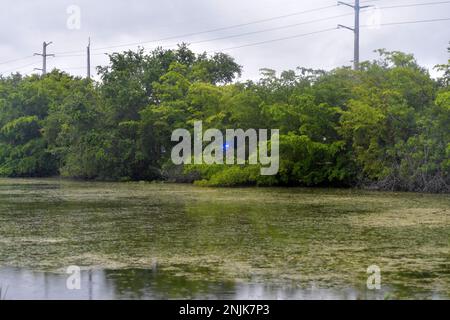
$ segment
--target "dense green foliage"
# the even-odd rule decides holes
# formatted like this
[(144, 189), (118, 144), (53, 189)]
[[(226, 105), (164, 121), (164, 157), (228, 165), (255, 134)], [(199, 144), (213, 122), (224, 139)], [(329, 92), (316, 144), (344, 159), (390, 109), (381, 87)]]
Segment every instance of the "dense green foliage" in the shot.
[[(383, 189), (434, 192), (450, 192), (450, 64), (438, 66), (444, 76), (437, 80), (432, 79), (426, 70), (418, 65), (413, 56), (397, 52), (379, 50), (380, 60), (362, 63), (359, 72), (342, 67), (328, 72), (300, 68), (295, 71), (286, 71), (277, 76), (274, 70), (263, 69), (260, 81), (233, 82), (242, 70), (229, 55), (221, 54), (211, 56), (194, 54), (184, 44), (176, 50), (156, 50), (148, 55), (142, 51), (117, 53), (110, 56), (110, 65), (98, 68), (102, 80), (98, 82), (74, 77), (56, 70), (43, 77), (14, 75), (0, 79), (0, 175), (13, 177), (62, 175), (81, 179), (144, 180), (164, 179), (196, 182), (203, 185), (233, 186), (238, 185), (369, 186)], [(194, 121), (202, 120), (204, 128), (280, 129), (280, 170), (276, 176), (260, 176), (258, 166), (246, 165), (222, 166), (193, 165), (182, 168), (173, 166), (170, 161), (171, 133), (176, 128), (192, 129)]]

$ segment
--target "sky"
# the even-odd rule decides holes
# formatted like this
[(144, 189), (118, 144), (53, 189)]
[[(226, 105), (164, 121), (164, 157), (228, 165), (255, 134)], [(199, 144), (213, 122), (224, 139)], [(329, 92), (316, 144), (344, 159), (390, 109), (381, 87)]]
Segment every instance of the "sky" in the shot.
[[(18, 71), (25, 74), (38, 73), (34, 68), (42, 68), (42, 58), (32, 54), (42, 52), (42, 41), (52, 42), (47, 52), (57, 56), (48, 58), (47, 69), (59, 68), (75, 75), (86, 76), (86, 48), (89, 36), (91, 38), (92, 66), (108, 65), (108, 53), (144, 47), (147, 51), (159, 46), (166, 48), (175, 48), (177, 43), (190, 43), (192, 51), (212, 53), (222, 51), (232, 55), (243, 68), (242, 80), (258, 78), (261, 68), (271, 68), (278, 72), (299, 67), (318, 68), (327, 70), (344, 65), (351, 65), (353, 58), (353, 33), (349, 30), (336, 28), (338, 24), (353, 27), (353, 9), (344, 5), (337, 6), (337, 1), (326, 0), (126, 0), (2, 0), (0, 14), (0, 75)], [(449, 56), (447, 49), (450, 39), (450, 20), (424, 23), (400, 24), (392, 25), (392, 23), (450, 18), (450, 1), (422, 0), (361, 0), (361, 5), (373, 5), (361, 11), (361, 61), (376, 59), (375, 50), (381, 48), (413, 53), (421, 65), (427, 67), (433, 75), (437, 75), (432, 66), (448, 62)]]

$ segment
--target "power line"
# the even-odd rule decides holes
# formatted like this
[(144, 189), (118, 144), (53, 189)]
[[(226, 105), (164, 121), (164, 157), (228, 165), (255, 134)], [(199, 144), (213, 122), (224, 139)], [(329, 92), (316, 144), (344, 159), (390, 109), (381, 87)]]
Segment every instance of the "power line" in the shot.
[[(258, 45), (275, 42), (303, 37), (305, 36), (323, 33), (330, 31), (335, 30), (335, 28), (329, 28), (327, 29), (321, 30), (313, 32), (295, 35), (287, 37), (279, 38), (258, 42), (251, 43), (242, 45), (225, 48), (218, 50), (211, 50), (207, 52), (212, 52), (223, 51), (253, 46)], [(426, 23), (433, 22), (448, 21), (450, 18), (444, 18), (440, 19), (435, 19), (421, 20), (398, 22), (380, 24), (379, 26), (386, 26), (408, 24)], [(219, 40), (217, 39), (211, 39), (207, 40), (203, 40), (191, 44), (195, 44), (201, 42), (212, 41)], [(361, 25), (360, 27), (366, 28), (367, 27), (372, 27), (372, 25)], [(96, 55), (104, 55), (104, 53), (97, 53)], [(240, 35), (234, 35), (229, 37), (235, 37)], [(81, 55), (73, 55), (76, 56), (83, 56)], [(351, 15), (350, 13), (345, 15)], [(283, 27), (288, 27), (287, 25)]]
[[(329, 28), (313, 32), (295, 35), (287, 37), (279, 38), (258, 42), (251, 43), (242, 45), (225, 48), (218, 50), (213, 51), (218, 52), (254, 46), (281, 41), (303, 37), (311, 35), (323, 33), (332, 31), (337, 29), (333, 28)], [(450, 21), (450, 18), (437, 18), (435, 19), (417, 20), (396, 22), (384, 23), (378, 25), (381, 27), (386, 26), (390, 26), (412, 24), (428, 23), (437, 22)], [(36, 61), (32, 63), (28, 64), (15, 68), (0, 72), (0, 75), (11, 71), (23, 69), (24, 68), (37, 63)], [(360, 28), (372, 27), (372, 25), (361, 25)], [(85, 67), (78, 67), (76, 68), (65, 68), (68, 69), (81, 69)], [(213, 52), (212, 50), (208, 52)]]
[[(178, 38), (186, 37), (213, 32), (242, 27), (254, 24), (262, 23), (294, 16), (315, 12), (325, 10), (331, 8), (336, 7), (336, 5), (330, 5), (302, 11), (292, 13), (253, 21), (245, 23), (227, 26), (203, 31), (171, 36), (163, 38), (147, 41), (116, 45), (104, 47), (96, 48), (91, 49), (94, 50), (101, 50), (121, 47), (130, 46), (148, 43), (170, 40)], [(75, 50), (71, 51), (56, 52), (56, 54), (62, 57), (67, 57), (84, 56), (84, 54), (73, 54), (83, 52), (83, 50)], [(4, 64), (21, 60), (28, 58), (27, 56), (23, 58), (6, 61), (1, 63), (0, 64)], [(102, 55), (103, 53), (92, 54), (95, 55)]]
[[(337, 6), (335, 5), (328, 5), (330, 6), (325, 6), (278, 16), (253, 21), (245, 23), (239, 24), (192, 33), (172, 36), (154, 40), (142, 42), (137, 42), (129, 44), (123, 44), (104, 47), (94, 48), (91, 50), (101, 50), (135, 45), (154, 42), (162, 41), (191, 36), (208, 33), (251, 25), (285, 18), (298, 15), (324, 10)], [(420, 6), (426, 6), (450, 3), (450, 1), (440, 1), (438, 2), (422, 3), (380, 7), (377, 9), (387, 9), (402, 8)], [(59, 52), (55, 53), (62, 56), (60, 57), (69, 57), (84, 56), (84, 54), (70, 54), (73, 53), (79, 53), (84, 52), (81, 50)], [(309, 23), (321, 21), (325, 21), (327, 19), (319, 19), (315, 21), (301, 23), (274, 28), (266, 29), (260, 32), (269, 31), (287, 28)], [(205, 42), (219, 40), (252, 34), (252, 32), (250, 32), (239, 35), (226, 36), (215, 39), (207, 40), (202, 40), (194, 43)], [(22, 58), (5, 61), (0, 63), (0, 65), (10, 63), (27, 59), (33, 56), (27, 56)], [(384, 0), (365, 0), (360, 3), (365, 3), (382, 1)], [(102, 55), (105, 53), (94, 53), (93, 55)], [(260, 31), (256, 31), (255, 34)]]
[[(91, 49), (94, 51), (124, 47), (168, 40), (198, 35), (245, 26), (284, 18), (297, 15), (323, 10), (335, 7), (335, 5), (331, 5), (304, 11), (263, 19), (241, 24), (233, 25), (204, 31), (185, 34), (171, 36), (154, 40), (137, 42), (132, 43), (115, 45), (96, 48)], [(189, 44), (196, 44), (206, 42), (221, 40), (254, 34), (271, 31), (279, 30), (311, 23), (323, 21), (340, 17), (348, 16), (349, 14), (341, 15), (313, 20), (279, 27), (270, 28), (258, 31), (249, 32), (233, 35), (220, 37), (212, 39), (201, 40), (192, 42)], [(378, 7), (378, 9), (390, 9), (411, 7), (420, 6), (426, 6), (450, 3), (450, 1), (438, 1), (440, 2), (421, 3)], [(84, 54), (69, 54), (72, 53), (78, 53), (83, 51), (65, 51), (58, 54), (62, 57), (71, 57), (84, 56)], [(379, 1), (383, 0), (367, 0), (360, 3), (365, 3)], [(106, 53), (94, 53), (93, 55), (103, 55)], [(173, 45), (168, 45), (167, 47), (175, 46)], [(360, 9), (366, 8), (365, 6)]]
[[(232, 35), (208, 39), (189, 42), (189, 44), (198, 44), (208, 42), (221, 40), (233, 38), (255, 34), (257, 34), (272, 31), (280, 30), (289, 28), (308, 24), (325, 21), (347, 16), (353, 15), (352, 13), (350, 14), (345, 14), (328, 17), (313, 20), (292, 24), (271, 28), (243, 33)], [(437, 4), (450, 3), (450, 1), (442, 1), (440, 2), (435, 2), (431, 3), (421, 4), (406, 5), (407, 6), (415, 6), (430, 5)], [(402, 5), (398, 6), (380, 7), (377, 9), (388, 9), (404, 7), (405, 5)], [(171, 44), (173, 45), (162, 46), (165, 47), (173, 47), (177, 44)], [(363, 2), (381, 1), (379, 0), (372, 0), (370, 1), (365, 1)], [(103, 55), (104, 53), (97, 54), (95, 55)], [(367, 8), (365, 7), (361, 7), (361, 9)], [(364, 12), (364, 10), (360, 11)]]
[[(450, 21), (450, 18), (439, 18), (435, 19), (421, 20), (410, 21), (396, 22), (379, 24), (379, 26), (387, 26), (400, 25), (411, 24), (424, 23), (439, 22), (446, 21)], [(361, 27), (374, 27), (371, 25), (361, 25)]]
[(197, 44), (201, 43), (221, 40), (238, 37), (267, 32), (285, 29), (303, 25), (319, 22), (326, 21), (352, 15), (353, 14), (342, 14), (340, 15), (339, 15), (323, 18), (308, 21), (292, 24), (282, 26), (278, 27), (270, 28), (244, 33), (227, 36), (220, 37), (211, 39), (200, 40), (198, 41), (189, 42), (189, 44)]
[(449, 4), (450, 2), (450, 1), (440, 1), (438, 2), (421, 3), (411, 4), (407, 4), (390, 6), (386, 6), (378, 7), (378, 9), (386, 9), (403, 8), (412, 7), (425, 6), (436, 5), (445, 4)]
[[(253, 21), (245, 23), (238, 24), (201, 31), (171, 36), (147, 41), (143, 41), (125, 44), (115, 45), (96, 48), (92, 50), (102, 50), (115, 48), (122, 47), (139, 45), (149, 43), (158, 42), (188, 37), (204, 34), (227, 30), (246, 26), (261, 23), (282, 19), (289, 17), (301, 15), (309, 13), (316, 12), (336, 7), (335, 3), (334, 5), (330, 5), (311, 9), (292, 13)], [(58, 52), (57, 54), (61, 55), (65, 54), (76, 53), (82, 52), (79, 50), (75, 51)]]
[[(159, 41), (178, 38), (178, 37), (189, 36), (208, 33), (220, 30), (223, 30), (240, 27), (244, 26), (283, 18), (327, 9), (335, 6), (336, 5), (331, 5), (293, 13), (274, 17), (231, 26), (213, 29), (184, 35), (172, 36), (157, 40), (149, 41), (148, 42)], [(209, 39), (195, 41), (190, 44), (195, 44), (226, 39), (272, 31), (285, 29), (293, 27), (312, 23), (316, 22), (329, 20), (350, 15), (352, 14), (343, 14), (345, 15), (340, 15), (323, 18), (277, 27), (243, 33)], [(437, 2), (421, 3), (378, 7), (378, 9), (390, 9), (410, 7), (446, 4), (450, 3), (450, 1), (435, 1)], [(384, 26), (402, 24), (421, 23), (439, 21), (446, 21), (446, 19), (432, 19), (428, 20), (382, 24)], [(79, 56), (85, 56), (85, 54), (62, 54), (56, 58), (74, 57)], [(0, 64), (5, 64), (23, 60), (34, 56), (27, 56), (22, 58), (1, 62)], [(92, 49), (97, 50), (120, 47), (127, 46), (131, 44), (124, 44), (120, 45)], [(367, 0), (360, 3), (374, 2), (383, 0)], [(105, 53), (92, 53), (96, 56), (107, 54)], [(291, 37), (285, 37), (275, 41), (279, 41), (291, 38)], [(262, 43), (272, 42), (272, 40), (262, 41)], [(142, 44), (146, 42), (137, 42), (133, 44)], [(72, 52), (82, 52), (80, 51), (68, 51), (65, 53)], [(360, 26), (364, 28), (369, 26)], [(298, 35), (293, 36), (295, 39)], [(239, 48), (243, 46), (235, 46)], [(259, 42), (255, 44), (261, 44)], [(244, 45), (245, 47), (249, 45)]]
[[(235, 49), (252, 46), (282, 41), (286, 40), (291, 39), (299, 38), (311, 35), (319, 34), (336, 30), (336, 28), (327, 28), (329, 29), (325, 29), (313, 32), (299, 34), (287, 37), (273, 39), (264, 41), (258, 42), (242, 45), (230, 47), (219, 50), (218, 51), (224, 51)], [(216, 49), (215, 52), (217, 52), (217, 51)]]
[[(189, 44), (198, 44), (202, 43), (227, 39), (239, 37), (256, 34), (272, 31), (280, 30), (294, 27), (304, 25), (335, 19), (352, 15), (353, 14), (340, 14), (342, 15), (337, 15), (323, 18), (306, 21), (277, 27), (269, 28), (261, 30), (254, 31), (232, 35), (214, 38), (212, 39), (208, 39), (189, 42)], [(62, 53), (57, 56), (60, 57), (75, 57), (84, 56), (84, 54), (62, 54)], [(161, 46), (164, 47), (172, 47), (177, 45), (172, 43), (171, 45)], [(107, 53), (94, 53), (93, 55), (103, 55)], [(169, 38), (176, 38), (179, 36), (173, 36)], [(100, 48), (96, 48), (95, 50), (100, 50)], [(126, 46), (125, 44), (120, 46)], [(168, 39), (167, 37), (163, 39)], [(115, 46), (111, 46), (110, 48)]]
[(0, 74), (10, 73), (8, 72), (10, 72), (19, 70), (30, 66), (35, 65), (39, 62), (38, 61), (34, 61), (34, 62), (26, 64), (27, 65), (23, 65), (19, 67), (11, 68), (7, 70), (0, 72)]
[(29, 56), (28, 56), (20, 58), (9, 60), (2, 62), (0, 62), (0, 65), (11, 63), (24, 60), (34, 57), (35, 56), (31, 55)]
[[(335, 28), (328, 28), (330, 29), (325, 29), (314, 32), (296, 35), (288, 37), (278, 38), (260, 42), (251, 43), (243, 45), (225, 48), (219, 50), (215, 50), (214, 52), (218, 52), (247, 47), (259, 45), (269, 43), (281, 41), (310, 35), (323, 33), (332, 31), (337, 29)], [(450, 18), (436, 18), (438, 19), (418, 20), (410, 21), (396, 22), (380, 24), (379, 26), (387, 26), (398, 25), (409, 24), (428, 23), (435, 22), (450, 21)], [(362, 25), (359, 27), (374, 27), (371, 25)]]

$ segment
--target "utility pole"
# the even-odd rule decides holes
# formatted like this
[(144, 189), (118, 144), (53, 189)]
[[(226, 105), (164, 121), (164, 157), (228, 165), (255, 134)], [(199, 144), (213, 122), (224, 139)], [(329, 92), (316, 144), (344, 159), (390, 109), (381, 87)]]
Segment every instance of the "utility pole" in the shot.
[(42, 71), (42, 75), (46, 75), (46, 67), (47, 65), (46, 60), (48, 56), (50, 56), (54, 57), (56, 55), (52, 54), (47, 54), (47, 47), (53, 42), (46, 43), (44, 40), (43, 45), (42, 53), (34, 53), (35, 56), (38, 55), (43, 57), (43, 64), (42, 69), (36, 68), (34, 69), (36, 70), (40, 70)]
[(365, 8), (372, 7), (370, 6), (360, 6), (360, 0), (355, 0), (355, 4), (353, 5), (343, 2), (339, 1), (337, 5), (345, 5), (354, 9), (355, 15), (355, 17), (354, 28), (338, 24), (338, 28), (344, 28), (350, 30), (354, 33), (354, 70), (359, 70), (360, 54), (359, 48), (360, 44), (360, 10)]
[(91, 78), (90, 65), (90, 37), (89, 38), (87, 49), (87, 78), (89, 79)]

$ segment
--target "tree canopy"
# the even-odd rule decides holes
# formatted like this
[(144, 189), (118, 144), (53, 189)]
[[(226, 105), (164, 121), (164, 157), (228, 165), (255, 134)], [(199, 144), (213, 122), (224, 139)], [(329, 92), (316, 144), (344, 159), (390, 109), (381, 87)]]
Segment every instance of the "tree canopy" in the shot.
[[(231, 56), (221, 53), (213, 55), (195, 54), (184, 43), (175, 50), (158, 49), (148, 54), (141, 50), (111, 54), (109, 66), (99, 67), (100, 82), (83, 79), (55, 70), (43, 77), (16, 74), (0, 78), (0, 176), (25, 177), (61, 175), (74, 178), (112, 180), (155, 180), (194, 181), (202, 185), (224, 186), (247, 185), (328, 186), (370, 186), (382, 189), (430, 192), (450, 192), (450, 186), (450, 64), (436, 66), (442, 73), (441, 79), (432, 79), (428, 71), (420, 66), (412, 55), (379, 49), (379, 60), (363, 62), (358, 72), (344, 67), (328, 71), (300, 68), (283, 72), (278, 76), (274, 70), (262, 69), (260, 80), (240, 82), (241, 68)], [(204, 128), (280, 129), (280, 171), (273, 177), (260, 176), (258, 165), (197, 165), (175, 166), (170, 162), (171, 132), (178, 128), (192, 129), (194, 122), (202, 120)]]

